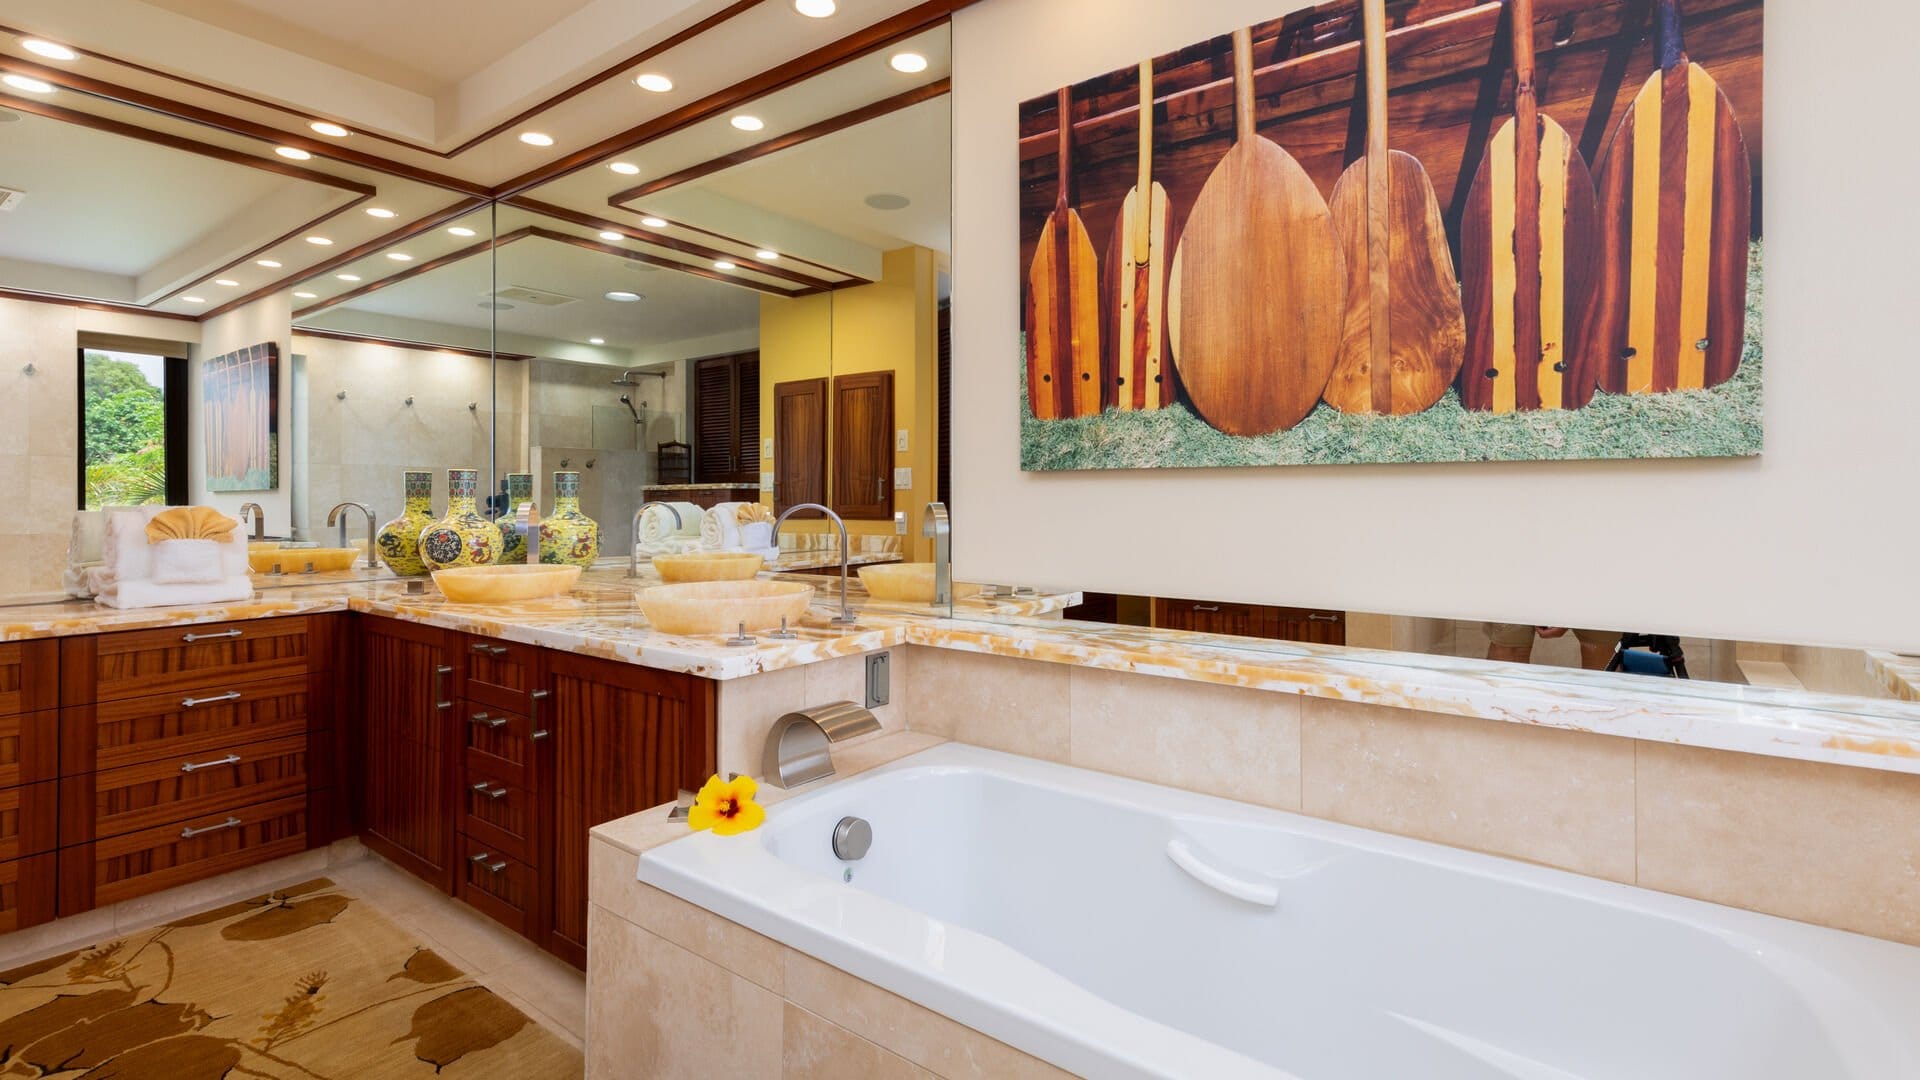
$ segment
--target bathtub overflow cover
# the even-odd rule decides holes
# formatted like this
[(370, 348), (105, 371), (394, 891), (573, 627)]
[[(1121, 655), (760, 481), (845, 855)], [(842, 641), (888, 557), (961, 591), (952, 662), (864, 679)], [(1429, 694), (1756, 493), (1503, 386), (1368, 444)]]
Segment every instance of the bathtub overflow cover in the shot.
[(872, 843), (872, 828), (866, 820), (851, 815), (841, 819), (832, 830), (832, 847), (836, 856), (843, 861), (857, 861), (866, 855)]

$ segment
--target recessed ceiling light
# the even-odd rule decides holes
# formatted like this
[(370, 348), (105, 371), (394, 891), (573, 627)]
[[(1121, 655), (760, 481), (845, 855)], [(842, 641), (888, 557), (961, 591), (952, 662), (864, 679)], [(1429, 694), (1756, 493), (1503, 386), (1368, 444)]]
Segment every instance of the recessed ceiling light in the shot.
[(223, 278), (214, 280), (214, 284), (225, 287), (238, 287), (239, 282), (232, 279)]
[(795, 0), (794, 5), (796, 11), (803, 15), (814, 18), (824, 18), (833, 15), (837, 9), (836, 0)]
[(641, 218), (641, 224), (646, 227), (655, 229), (668, 227), (669, 223), (664, 219), (649, 216)]
[(869, 207), (879, 210), (896, 210), (903, 209), (911, 204), (911, 200), (904, 196), (891, 193), (876, 193), (868, 196), (863, 200)]
[(358, 275), (347, 273), (341, 273), (334, 276), (339, 280), (349, 282), (358, 282), (362, 280)]
[(308, 243), (320, 246), (330, 246), (334, 242), (329, 238), (317, 235), (311, 235), (305, 238)]
[(389, 259), (398, 262), (407, 262), (412, 261), (413, 257), (409, 254), (402, 252), (390, 252), (385, 256)]
[(609, 164), (608, 168), (615, 173), (623, 175), (637, 175), (640, 171), (640, 167), (630, 162), (618, 161)]
[(189, 295), (181, 296), (180, 301), (191, 304), (202, 304), (206, 301), (201, 297)]
[(893, 55), (889, 62), (891, 67), (898, 72), (910, 74), (916, 74), (926, 71), (929, 65), (928, 60), (921, 54), (910, 52), (903, 52)]
[(459, 226), (454, 226), (446, 230), (451, 234), (460, 237), (472, 237), (476, 235), (475, 231), (470, 228)]
[(309, 124), (310, 129), (319, 134), (330, 137), (337, 138), (347, 137), (350, 133), (348, 129), (338, 124), (325, 121), (314, 121)]
[(47, 58), (63, 61), (70, 61), (76, 59), (77, 54), (71, 49), (53, 42), (35, 38), (26, 38), (19, 43), (28, 51)]
[(671, 79), (664, 75), (656, 73), (643, 73), (636, 78), (636, 84), (641, 88), (651, 92), (662, 93), (671, 91), (674, 85)]
[(520, 134), (519, 138), (523, 143), (534, 146), (544, 147), (553, 145), (554, 139), (549, 135), (538, 132), (528, 131)]
[(715, 269), (723, 271), (731, 271), (737, 269), (737, 265), (731, 261), (723, 260), (718, 260), (713, 263)]
[(271, 269), (277, 269), (282, 267), (282, 263), (272, 259), (261, 259), (256, 261), (256, 265)]
[(390, 219), (396, 216), (396, 212), (390, 209), (379, 207), (368, 208), (365, 212), (370, 216), (381, 219)]
[(275, 153), (287, 159), (299, 161), (309, 160), (312, 156), (308, 151), (290, 146), (281, 146), (275, 148)]
[(730, 123), (737, 129), (750, 132), (762, 130), (765, 125), (761, 118), (745, 114), (740, 114), (732, 117)]
[(777, 261), (780, 257), (777, 252), (767, 249), (762, 249), (755, 252), (756, 258), (762, 261)]
[(297, 298), (304, 299), (317, 299), (317, 294), (307, 291), (295, 291), (292, 295)]
[(25, 76), (13, 74), (9, 74), (0, 78), (0, 82), (19, 90), (31, 93), (44, 94), (53, 92), (54, 88), (51, 84)]
[(614, 302), (629, 303), (637, 301), (641, 298), (639, 294), (625, 291), (610, 291), (605, 294), (606, 299)]
[(623, 234), (613, 231), (602, 231), (598, 234), (600, 239), (607, 241), (619, 241), (625, 238)]
[(604, 345), (605, 343), (605, 339), (598, 337), (589, 338), (589, 344), (597, 346)]

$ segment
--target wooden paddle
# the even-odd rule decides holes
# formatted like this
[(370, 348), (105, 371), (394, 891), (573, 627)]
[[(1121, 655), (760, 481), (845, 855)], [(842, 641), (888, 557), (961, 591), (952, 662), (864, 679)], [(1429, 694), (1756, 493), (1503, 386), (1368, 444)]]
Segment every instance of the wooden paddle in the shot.
[(1182, 385), (1195, 410), (1213, 427), (1235, 435), (1258, 435), (1293, 427), (1315, 407), (1326, 385), (1340, 341), (1345, 299), (1343, 258), (1327, 205), (1308, 175), (1288, 153), (1256, 132), (1251, 31), (1244, 28), (1234, 33), (1237, 141), (1209, 177), (1193, 205), (1177, 253), (1181, 297), (1176, 362)]
[(1055, 207), (1043, 226), (1030, 269), (1026, 320), (1030, 409), (1036, 418), (1047, 419), (1097, 414), (1100, 410), (1099, 275), (1092, 241), (1078, 214), (1070, 206), (1072, 129), (1070, 88), (1058, 91), (1058, 193)]
[(1109, 288), (1115, 301), (1111, 306), (1107, 402), (1122, 410), (1158, 409), (1171, 400), (1171, 381), (1164, 364), (1169, 251), (1169, 203), (1166, 189), (1153, 179), (1153, 140), (1154, 99), (1152, 62), (1140, 64), (1140, 107), (1137, 185), (1126, 194), (1117, 217), (1105, 264), (1112, 275)]
[(1439, 400), (1460, 370), (1465, 348), (1465, 319), (1439, 204), (1424, 167), (1412, 155), (1388, 149), (1385, 0), (1363, 0), (1367, 105), (1367, 148), (1365, 157), (1348, 168), (1336, 184), (1330, 202), (1334, 226), (1343, 243), (1347, 276), (1347, 308), (1341, 347), (1323, 399), (1344, 412), (1404, 415), (1423, 411)]
[(1706, 71), (1686, 57), (1676, 0), (1656, 0), (1656, 72), (1648, 78), (1616, 128), (1598, 168), (1601, 213), (1600, 264), (1592, 341), (1600, 387), (1619, 394), (1713, 387), (1732, 377), (1742, 359), (1751, 205), (1750, 161), (1740, 127), (1726, 96)]
[(1532, 0), (1508, 0), (1515, 79), (1514, 114), (1494, 135), (1474, 176), (1461, 226), (1463, 300), (1467, 317), (1467, 355), (1458, 381), (1462, 404), (1469, 409), (1503, 412), (1544, 408), (1579, 408), (1590, 400), (1596, 382), (1587, 345), (1596, 235), (1595, 195), (1588, 168), (1564, 129), (1536, 106)]

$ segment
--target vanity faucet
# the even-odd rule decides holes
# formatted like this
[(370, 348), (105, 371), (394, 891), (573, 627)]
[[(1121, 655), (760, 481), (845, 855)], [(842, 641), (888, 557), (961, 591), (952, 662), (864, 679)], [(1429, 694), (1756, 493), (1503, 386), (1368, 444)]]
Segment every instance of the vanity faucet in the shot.
[(802, 503), (791, 507), (781, 514), (775, 523), (771, 543), (774, 548), (778, 549), (780, 531), (785, 521), (794, 513), (804, 510), (818, 510), (831, 519), (839, 529), (841, 542), (840, 581), (840, 613), (831, 620), (832, 624), (845, 626), (854, 624), (856, 620), (848, 604), (848, 578), (850, 554), (850, 544), (844, 522), (838, 514), (828, 507), (817, 503)]
[(240, 506), (238, 515), (243, 524), (250, 522), (252, 531), (252, 540), (261, 541), (265, 539), (264, 530), (264, 510), (258, 503), (246, 502)]
[(365, 569), (372, 570), (377, 568), (377, 525), (374, 510), (364, 503), (348, 501), (335, 505), (328, 513), (326, 521), (327, 526), (337, 526), (338, 546), (345, 549), (348, 545), (347, 536), (347, 511), (356, 509), (363, 513), (367, 531), (367, 538), (365, 554)]
[(638, 548), (640, 541), (641, 521), (647, 509), (657, 506), (667, 510), (672, 516), (677, 529), (684, 527), (684, 523), (678, 510), (667, 503), (650, 499), (642, 503), (633, 515), (628, 578), (638, 578)]
[(944, 503), (936, 501), (927, 505), (923, 522), (922, 535), (934, 539), (935, 591), (933, 604), (946, 607), (952, 603), (952, 574), (950, 544), (950, 515)]

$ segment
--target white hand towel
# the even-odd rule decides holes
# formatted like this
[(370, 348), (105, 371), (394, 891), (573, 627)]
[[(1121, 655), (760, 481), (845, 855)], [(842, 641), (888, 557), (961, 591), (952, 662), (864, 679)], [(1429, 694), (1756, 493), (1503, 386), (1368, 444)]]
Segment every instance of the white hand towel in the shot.
[(710, 550), (729, 551), (741, 550), (737, 520), (737, 512), (742, 503), (736, 502), (721, 503), (706, 511), (701, 524), (701, 539), (704, 547)]
[(226, 576), (222, 548), (233, 546), (208, 539), (170, 539), (152, 545), (152, 581), (159, 585), (205, 584), (219, 581)]
[(119, 609), (232, 602), (251, 599), (254, 594), (253, 583), (249, 577), (226, 577), (210, 583), (165, 585), (147, 579), (115, 580), (96, 593), (95, 602)]
[(774, 547), (773, 542), (773, 524), (769, 522), (752, 522), (738, 526), (738, 537), (741, 548), (748, 551), (760, 551)]
[(690, 534), (696, 536), (700, 535), (701, 523), (704, 511), (692, 504), (678, 504), (673, 507), (679, 512), (678, 522), (665, 505), (650, 506), (642, 515), (639, 538), (643, 543), (657, 543)]

